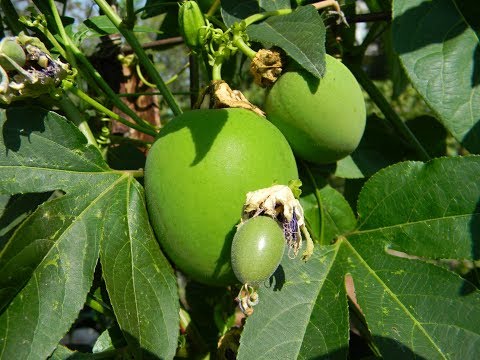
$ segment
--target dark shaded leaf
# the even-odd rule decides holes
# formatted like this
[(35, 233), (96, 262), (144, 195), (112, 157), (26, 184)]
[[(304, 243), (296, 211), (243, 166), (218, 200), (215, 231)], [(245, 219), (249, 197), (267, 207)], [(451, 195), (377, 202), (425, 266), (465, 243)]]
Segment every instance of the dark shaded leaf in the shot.
[(439, 119), (457, 140), (461, 142), (471, 152), (480, 153), (480, 30), (478, 17), (472, 15), (478, 12), (478, 3), (474, 0), (461, 1), (449, 0), (428, 1), (422, 0), (402, 0), (393, 2), (393, 40), (395, 48), (412, 83), (428, 104), (438, 115)]

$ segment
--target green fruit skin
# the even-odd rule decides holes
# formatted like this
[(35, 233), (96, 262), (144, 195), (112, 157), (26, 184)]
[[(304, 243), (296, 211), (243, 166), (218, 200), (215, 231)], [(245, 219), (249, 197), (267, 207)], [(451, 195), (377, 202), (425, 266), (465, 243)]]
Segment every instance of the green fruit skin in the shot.
[(232, 284), (236, 282), (230, 261), (231, 242), (241, 215), (247, 192), (270, 186), (275, 183), (287, 184), (289, 180), (298, 178), (296, 163), (288, 143), (278, 129), (265, 119), (248, 110), (240, 109), (192, 110), (174, 119), (161, 130), (160, 136), (149, 151), (145, 169), (145, 183), (147, 204), (152, 224), (162, 248), (179, 269), (198, 282), (219, 286)]
[(206, 23), (202, 12), (197, 2), (193, 1), (185, 1), (181, 6), (179, 10), (179, 14), (178, 19), (180, 32), (185, 40), (185, 44), (192, 49), (199, 50), (203, 44), (202, 45), (201, 32), (201, 28), (206, 25)]
[(239, 227), (233, 239), (231, 251), (231, 257), (232, 267), (237, 278), (242, 284), (246, 284), (255, 285), (268, 279), (276, 270), (283, 256), (285, 248), (285, 240), (282, 230), (275, 220), (269, 217), (263, 216), (258, 216), (248, 220)]
[(6, 59), (1, 55), (5, 54), (6, 55), (21, 67), (25, 66), (26, 60), (26, 56), (24, 51), (22, 47), (16, 42), (15, 38), (7, 38), (9, 37), (3, 39), (0, 43), (0, 66), (1, 66), (7, 71), (15, 70), (15, 67)]
[(327, 54), (326, 59), (326, 75), (320, 80), (305, 72), (288, 72), (282, 75), (273, 86), (267, 97), (265, 108), (268, 119), (281, 130), (289, 142), (294, 152), (301, 158), (307, 161), (319, 164), (333, 163), (347, 156), (357, 148), (364, 131), (366, 120), (366, 110), (362, 91), (353, 74), (339, 61)]

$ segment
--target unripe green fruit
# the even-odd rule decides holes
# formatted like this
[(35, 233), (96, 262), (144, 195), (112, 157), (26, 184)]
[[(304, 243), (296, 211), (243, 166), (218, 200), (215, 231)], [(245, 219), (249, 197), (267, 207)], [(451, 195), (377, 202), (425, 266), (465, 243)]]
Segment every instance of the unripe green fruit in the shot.
[(187, 46), (194, 50), (200, 50), (203, 44), (202, 33), (203, 35), (202, 28), (206, 23), (203, 14), (197, 2), (193, 1), (187, 1), (180, 5), (178, 20), (180, 32), (182, 35)]
[(266, 216), (257, 216), (240, 225), (233, 239), (231, 251), (232, 266), (237, 279), (243, 284), (257, 284), (269, 278), (276, 270), (283, 256), (285, 245), (285, 240), (282, 230), (275, 220)]
[(270, 186), (275, 183), (287, 184), (289, 180), (299, 178), (294, 158), (288, 143), (278, 129), (265, 119), (248, 110), (240, 109), (216, 109), (212, 110), (196, 110), (185, 113), (174, 119), (161, 130), (160, 136), (149, 151), (145, 169), (145, 183), (147, 204), (151, 222), (161, 245), (165, 252), (181, 271), (195, 280), (212, 285), (228, 285), (236, 282), (230, 260), (231, 243), (241, 216), (247, 192)]
[(1, 40), (0, 45), (0, 65), (7, 71), (15, 70), (15, 68), (10, 61), (6, 59), (3, 55), (7, 56), (22, 68), (26, 62), (26, 56), (24, 51), (22, 47), (16, 42), (15, 38), (6, 37)]
[(320, 80), (305, 72), (288, 72), (282, 75), (273, 86), (267, 97), (265, 108), (268, 119), (281, 130), (289, 142), (294, 152), (302, 159), (319, 164), (333, 163), (352, 153), (358, 145), (364, 132), (366, 117), (365, 103), (361, 89), (352, 73), (339, 61), (327, 54), (326, 59), (326, 75)]

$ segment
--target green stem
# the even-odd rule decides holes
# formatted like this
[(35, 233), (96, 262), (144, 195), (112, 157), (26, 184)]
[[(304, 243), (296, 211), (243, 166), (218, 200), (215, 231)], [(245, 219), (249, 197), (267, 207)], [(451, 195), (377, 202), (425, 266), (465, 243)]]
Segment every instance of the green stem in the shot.
[(97, 142), (87, 122), (74, 103), (69, 99), (68, 94), (64, 94), (64, 95), (59, 101), (60, 106), (67, 116), (67, 118), (73, 122), (79, 129), (84, 135), (87, 139), (88, 143), (93, 145), (99, 147)]
[(139, 125), (131, 122), (122, 117), (116, 113), (107, 108), (92, 98), (81, 90), (74, 86), (72, 86), (67, 90), (96, 109), (102, 112), (113, 119), (127, 126), (139, 131), (155, 137), (158, 134), (153, 130)]
[(322, 245), (328, 245), (329, 243), (325, 241), (324, 233), (325, 219), (323, 203), (322, 203), (320, 191), (318, 190), (318, 186), (314, 177), (309, 167), (305, 162), (301, 160), (301, 163), (304, 169), (305, 169), (314, 189), (314, 194), (319, 208), (320, 216), (320, 235), (319, 244)]
[(250, 48), (245, 42), (241, 36), (242, 35), (235, 34), (233, 38), (233, 42), (238, 48), (244, 54), (251, 59), (252, 59), (256, 56), (257, 52)]
[(212, 4), (211, 6), (206, 14), (207, 17), (213, 16), (219, 7), (221, 3), (221, 0), (215, 0)]
[[(189, 68), (190, 64), (188, 63), (182, 67), (177, 73), (167, 80), (165, 82), (166, 85), (170, 84), (177, 80), (180, 74), (182, 74), (185, 70)], [(156, 88), (156, 85), (151, 83), (147, 80), (146, 80), (141, 71), (141, 68), (139, 64), (136, 65), (136, 70), (137, 74), (142, 82), (146, 85), (153, 88)]]
[(57, 50), (61, 56), (65, 59), (67, 59), (67, 52), (57, 40), (54, 36), (47, 28), (43, 27), (41, 27), (45, 29), (44, 30), (43, 32), (47, 38), (51, 43)]
[(124, 22), (125, 26), (130, 30), (133, 29), (133, 28), (135, 24), (136, 16), (135, 18), (134, 5), (133, 0), (126, 0), (126, 16)]
[(76, 67), (76, 60), (70, 47), (71, 41), (65, 30), (59, 13), (54, 0), (48, 0), (49, 5), (53, 15), (59, 32), (65, 46), (65, 57), (72, 67)]
[(112, 309), (107, 305), (101, 301), (97, 299), (93, 294), (88, 293), (85, 305), (86, 305), (92, 309), (102, 314), (107, 315), (112, 317), (116, 317), (115, 316)]
[(215, 59), (215, 62), (212, 68), (212, 80), (222, 80), (221, 71), (221, 70), (223, 63), (223, 59), (218, 59), (219, 58)]
[(278, 9), (280, 10), (270, 11), (264, 12), (252, 15), (243, 20), (245, 24), (247, 27), (252, 24), (256, 22), (261, 21), (268, 18), (272, 16), (286, 15), (291, 13), (294, 11), (291, 9)]
[(371, 80), (360, 66), (352, 64), (347, 64), (349, 68), (356, 77), (358, 81), (386, 118), (408, 142), (417, 153), (418, 156), (424, 161), (429, 161), (431, 157), (405, 123), (393, 109), (387, 100), (381, 92)]
[(176, 102), (173, 96), (153, 64), (139, 42), (134, 33), (125, 26), (118, 15), (113, 10), (109, 4), (104, 0), (95, 0), (95, 2), (125, 38), (132, 48), (146, 71), (163, 95), (165, 100), (175, 115), (180, 115), (182, 111)]
[(142, 169), (138, 169), (140, 170), (113, 170), (114, 173), (122, 174), (126, 174), (135, 178), (143, 178), (144, 176), (144, 170)]

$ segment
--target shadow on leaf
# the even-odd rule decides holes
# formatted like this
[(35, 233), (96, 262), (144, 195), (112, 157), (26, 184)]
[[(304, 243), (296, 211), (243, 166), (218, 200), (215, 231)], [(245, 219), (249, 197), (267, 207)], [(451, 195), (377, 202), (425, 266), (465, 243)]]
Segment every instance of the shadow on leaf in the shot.
[(26, 137), (29, 138), (32, 132), (45, 132), (45, 126), (43, 120), (47, 115), (48, 111), (44, 109), (38, 108), (12, 107), (6, 110), (6, 121), (3, 125), (2, 132), (3, 139), (7, 153), (9, 150), (16, 152), (20, 149), (22, 137)]

